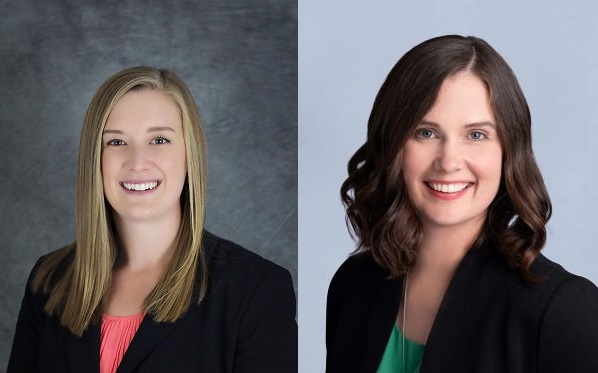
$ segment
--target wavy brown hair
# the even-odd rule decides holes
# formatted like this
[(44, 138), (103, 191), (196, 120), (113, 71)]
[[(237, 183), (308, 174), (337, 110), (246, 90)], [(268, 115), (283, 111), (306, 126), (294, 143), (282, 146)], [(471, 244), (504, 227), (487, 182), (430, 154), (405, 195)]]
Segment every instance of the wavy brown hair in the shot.
[(348, 226), (357, 243), (356, 253), (369, 252), (377, 263), (388, 270), (392, 278), (407, 273), (416, 260), (422, 237), (422, 224), (408, 195), (402, 171), (402, 149), (417, 125), (431, 108), (445, 79), (463, 71), (471, 72), (483, 81), (488, 89), (491, 107), (496, 121), (503, 152), (502, 177), (497, 195), (490, 205), (483, 229), (473, 246), (491, 248), (501, 253), (509, 266), (518, 270), (525, 281), (533, 282), (534, 278), (529, 268), (546, 242), (546, 225), (552, 210), (550, 199), (532, 151), (531, 116), (526, 100), (514, 74), (504, 59), (484, 40), (470, 36), (447, 35), (427, 40), (408, 51), (391, 70), (378, 93), (369, 118), (367, 140), (353, 155), (348, 164), (348, 176), (341, 188), (341, 196), (346, 209)]

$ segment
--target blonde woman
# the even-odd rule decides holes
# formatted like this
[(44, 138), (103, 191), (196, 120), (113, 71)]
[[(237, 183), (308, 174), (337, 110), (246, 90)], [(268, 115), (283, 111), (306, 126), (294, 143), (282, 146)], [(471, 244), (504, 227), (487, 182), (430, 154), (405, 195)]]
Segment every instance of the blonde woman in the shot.
[(204, 230), (206, 183), (205, 141), (196, 105), (186, 85), (173, 73), (148, 67), (135, 67), (117, 73), (103, 84), (93, 98), (86, 115), (81, 136), (77, 185), (77, 235), (74, 243), (39, 259), (30, 276), (17, 323), (8, 372), (263, 372), (292, 372), (297, 370), (297, 328), (295, 320), (295, 300), (290, 275), (286, 270), (234, 244)]

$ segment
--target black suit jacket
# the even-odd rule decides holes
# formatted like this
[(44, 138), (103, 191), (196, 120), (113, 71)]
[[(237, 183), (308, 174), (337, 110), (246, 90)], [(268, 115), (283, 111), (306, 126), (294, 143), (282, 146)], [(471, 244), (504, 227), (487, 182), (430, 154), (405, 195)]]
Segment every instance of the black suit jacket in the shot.
[[(284, 269), (232, 243), (205, 232), (203, 244), (209, 268), (210, 286), (206, 299), (198, 306), (196, 301), (180, 319), (173, 323), (157, 323), (149, 316), (145, 317), (126, 352), (117, 373), (150, 373), (233, 372), (238, 373), (297, 372), (297, 327), (295, 319), (296, 304), (290, 274)], [(79, 338), (60, 325), (55, 318), (49, 318), (43, 311), (45, 296), (32, 293), (28, 284), (19, 315), (7, 372), (32, 373), (38, 372), (75, 373), (99, 373), (100, 325), (93, 325)]]
[[(447, 372), (507, 372), (511, 373), (528, 372), (598, 372), (598, 289), (588, 280), (568, 273), (560, 266), (539, 255), (532, 267), (534, 274), (547, 277), (540, 284), (533, 286), (525, 285), (516, 272), (508, 268), (502, 259), (494, 254), (479, 249), (470, 251), (459, 266), (445, 294), (427, 342), (421, 368), (422, 373)], [(386, 271), (377, 265), (368, 253), (351, 256), (339, 269), (331, 282), (328, 295), (326, 340), (327, 348), (327, 372), (376, 372), (398, 313), (401, 300), (402, 279), (389, 280)]]

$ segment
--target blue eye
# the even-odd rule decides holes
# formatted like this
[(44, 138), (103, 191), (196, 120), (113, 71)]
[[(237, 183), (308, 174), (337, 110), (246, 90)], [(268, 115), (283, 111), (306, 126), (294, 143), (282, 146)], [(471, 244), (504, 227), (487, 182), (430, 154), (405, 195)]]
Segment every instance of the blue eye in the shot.
[(416, 137), (423, 139), (431, 139), (436, 137), (436, 133), (432, 130), (423, 128), (425, 129), (420, 129), (416, 130), (416, 134), (415, 132)]
[(111, 146), (120, 146), (125, 145), (125, 142), (123, 140), (117, 139), (112, 139), (107, 142), (106, 145)]
[(477, 141), (486, 139), (486, 135), (483, 133), (479, 131), (474, 131), (469, 134), (471, 140)]
[(171, 142), (170, 140), (164, 137), (160, 136), (159, 136), (155, 138), (149, 143), (158, 145), (167, 144)]

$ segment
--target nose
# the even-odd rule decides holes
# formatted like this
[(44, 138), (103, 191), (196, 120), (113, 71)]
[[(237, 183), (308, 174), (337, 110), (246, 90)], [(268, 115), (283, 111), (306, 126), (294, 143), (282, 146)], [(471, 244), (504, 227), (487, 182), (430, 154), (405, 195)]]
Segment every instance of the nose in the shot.
[(139, 146), (129, 145), (127, 157), (127, 167), (132, 171), (142, 171), (147, 169), (149, 164), (149, 155), (147, 150), (143, 146)]
[(437, 171), (441, 171), (447, 173), (451, 173), (456, 172), (464, 168), (465, 162), (463, 149), (461, 144), (458, 143), (458, 140), (453, 140), (447, 139), (440, 142), (437, 157), (436, 157), (434, 166)]

